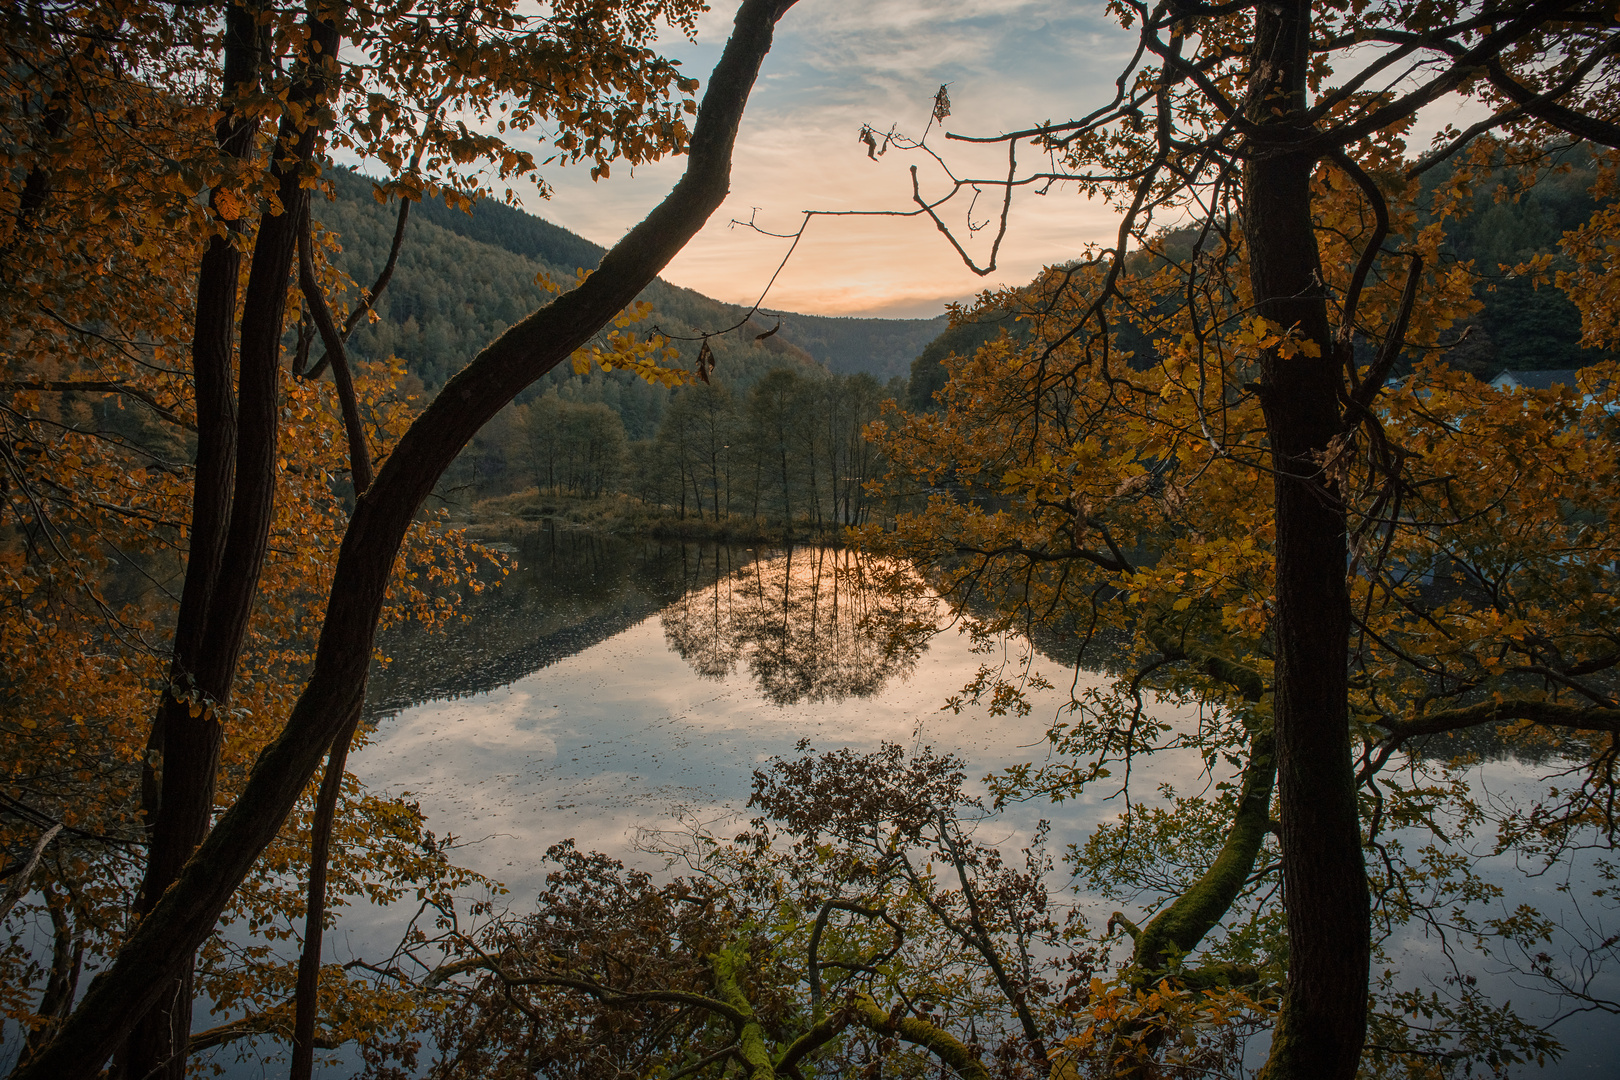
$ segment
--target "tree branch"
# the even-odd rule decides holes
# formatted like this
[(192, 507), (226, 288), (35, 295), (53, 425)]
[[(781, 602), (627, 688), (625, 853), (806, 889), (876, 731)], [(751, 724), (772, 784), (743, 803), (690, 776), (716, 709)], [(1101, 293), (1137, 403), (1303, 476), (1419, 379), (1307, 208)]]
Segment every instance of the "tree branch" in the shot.
[(1289, 154), (1328, 153), (1334, 147), (1342, 147), (1405, 118), (1476, 77), (1481, 67), (1486, 66), (1506, 48), (1528, 36), (1544, 24), (1545, 20), (1572, 5), (1573, 0), (1545, 0), (1522, 8), (1515, 18), (1495, 25), (1469, 48), (1452, 41), (1404, 32), (1382, 32), (1371, 39), (1404, 46), (1416, 39), (1424, 46), (1444, 53), (1452, 59), (1452, 65), (1430, 81), (1341, 126), (1324, 129), (1316, 134), (1297, 141), (1288, 135), (1286, 145)]
[(306, 199), (298, 235), (299, 283), (305, 302), (326, 349), (326, 354), (316, 366), (317, 371), (330, 358), (347, 436), (352, 482), (357, 499), (369, 488), (373, 479), (371, 461), (343, 339), (336, 327), (314, 272), (308, 203)]
[(1620, 733), (1620, 709), (1593, 705), (1573, 705), (1541, 699), (1506, 699), (1435, 712), (1401, 722), (1384, 722), (1379, 725), (1389, 732), (1386, 741), (1397, 744), (1418, 736), (1448, 732), (1482, 725), (1524, 720), (1551, 727)]
[(1129, 562), (1086, 549), (1074, 548), (1058, 551), (1043, 551), (1029, 548), (1021, 544), (1010, 544), (994, 549), (984, 549), (968, 545), (957, 545), (955, 551), (959, 554), (974, 554), (990, 558), (1006, 555), (1020, 556), (1034, 562), (1050, 562), (1082, 560), (1117, 573), (1130, 573), (1132, 569)]
[[(337, 806), (340, 797), (348, 750), (361, 714), (357, 707), (349, 722), (334, 741), (328, 755), (326, 770), (319, 788), (312, 822), (307, 885), (304, 940), (298, 966), (295, 993), (292, 1055), (289, 1064), (289, 1080), (310, 1080), (313, 1074), (313, 1052), (318, 1046), (315, 1034), (319, 1008), (318, 992), (326, 909), (326, 897), (331, 841)], [(362, 489), (356, 479), (357, 496)]]
[[(270, 1035), (285, 1039), (288, 1032), (287, 1016), (271, 1012), (255, 1014), (193, 1034), (187, 1042), (187, 1057), (240, 1039), (257, 1035)], [(315, 1036), (312, 1043), (315, 1048), (326, 1050), (337, 1049), (344, 1041), (327, 1037)]]
[(989, 939), (976, 894), (966, 869), (965, 862), (955, 838), (952, 834), (946, 814), (942, 809), (939, 815), (940, 837), (957, 873), (970, 918), (970, 940), (990, 968), (1000, 989), (1014, 1007), (1027, 1040), (1040, 1060), (1047, 1060), (1049, 1056), (1043, 1037), (1029, 1009), (1023, 987), (1016, 984), (1007, 973), (999, 955)]
[[(376, 300), (388, 285), (396, 267), (405, 235), (411, 200), (401, 197), (393, 239), (384, 265), (372, 287), (366, 292), (362, 301), (348, 316), (339, 336), (340, 342), (345, 342), (365, 314), (374, 308)], [(294, 372), (309, 380), (318, 379), (335, 357), (345, 356), (342, 350), (334, 350), (323, 337), (323, 346), (325, 350), (319, 360), (305, 372)], [(414, 157), (411, 165), (413, 170), (417, 161)]]
[(991, 1080), (990, 1074), (972, 1051), (948, 1032), (928, 1022), (909, 1016), (894, 1016), (863, 995), (853, 1001), (854, 1017), (875, 1033), (893, 1035), (929, 1051), (963, 1080)]
[(1361, 189), (1374, 213), (1375, 223), (1373, 235), (1364, 248), (1352, 277), (1341, 312), (1341, 322), (1337, 337), (1339, 348), (1344, 351), (1345, 366), (1353, 388), (1358, 389), (1352, 348), (1355, 318), (1365, 282), (1389, 233), (1389, 220), (1387, 203), (1373, 178), (1341, 148), (1335, 148), (1328, 156)]
[(388, 285), (395, 270), (402, 246), (412, 201), (401, 196), (394, 235), (387, 258), (376, 280), (366, 293), (363, 301), (349, 315), (343, 328), (342, 337), (346, 341), (362, 317), (373, 308), (377, 299)]
[(1362, 412), (1370, 410), (1372, 402), (1389, 375), (1404, 346), (1406, 332), (1417, 297), (1423, 265), (1422, 255), (1414, 253), (1411, 257), (1412, 263), (1395, 319), (1388, 332), (1374, 363), (1370, 366), (1366, 380), (1351, 394), (1351, 404)]
[(838, 1009), (820, 1019), (785, 1048), (775, 1062), (776, 1072), (794, 1072), (802, 1059), (842, 1033), (854, 1015), (854, 1007)]
[[(992, 245), (989, 260), (982, 269), (975, 263), (934, 209), (934, 205), (927, 202), (921, 195), (917, 167), (912, 165), (910, 172), (912, 181), (914, 202), (933, 222), (939, 231), (948, 241), (971, 272), (982, 277), (994, 272), (999, 248), (1007, 229), (1016, 172), (1016, 141), (1009, 140), (1007, 144), (1009, 165), (1008, 175), (1004, 190), (1004, 202), (1001, 210), (999, 228)], [(952, 194), (963, 185), (958, 183)]]
[(752, 1080), (775, 1080), (776, 1070), (765, 1043), (764, 1033), (738, 980), (737, 967), (746, 962), (747, 953), (726, 949), (711, 955), (709, 959), (714, 976), (717, 991), (729, 1007), (738, 1042), (737, 1054), (749, 1070)]
[(116, 959), (95, 981), (50, 1044), (14, 1075), (16, 1080), (89, 1080), (212, 930), (219, 914), (288, 815), (357, 702), (363, 701), (378, 619), (396, 556), (419, 507), (464, 444), (520, 391), (569, 356), (638, 295), (719, 207), (729, 190), (730, 162), (738, 125), (762, 61), (770, 49), (775, 23), (795, 0), (744, 0), (736, 16), (736, 27), (711, 77), (690, 143), (687, 169), (669, 196), (609, 251), (594, 275), (503, 333), (447, 384), (405, 434), (356, 508), (342, 542), (311, 675), (280, 735), (261, 752), (240, 794), (188, 861), (180, 877), (126, 940)]
[(29, 884), (46, 847), (64, 828), (59, 822), (46, 830), (40, 836), (31, 850), (29, 855), (0, 899), (0, 923), (3, 923), (12, 908), (28, 890)]
[(1134, 936), (1135, 942), (1133, 961), (1142, 976), (1152, 977), (1163, 971), (1169, 963), (1191, 952), (1208, 932), (1217, 926), (1245, 887), (1256, 858), (1269, 831), (1270, 807), (1277, 769), (1274, 735), (1270, 721), (1255, 723), (1250, 739), (1249, 760), (1245, 768), (1239, 802), (1223, 845), (1208, 870)]
[(822, 1014), (821, 1000), (823, 995), (820, 972), (823, 965), (819, 959), (820, 940), (832, 910), (841, 910), (873, 919), (881, 919), (891, 927), (895, 936), (895, 945), (858, 965), (837, 965), (864, 970), (894, 954), (903, 945), (904, 935), (901, 925), (881, 908), (870, 908), (855, 902), (836, 899), (829, 899), (823, 902), (812, 929), (809, 941), (807, 970), (811, 1000), (812, 1015), (819, 1018)]
[(164, 420), (190, 431), (196, 431), (196, 425), (182, 418), (148, 392), (138, 387), (118, 381), (100, 380), (37, 380), (33, 381), (0, 381), (0, 392), (12, 391), (69, 392), (91, 392), (115, 394), (130, 397), (143, 403)]
[[(1538, 94), (1512, 76), (1497, 57), (1492, 56), (1486, 63), (1486, 70), (1492, 84), (1523, 111), (1572, 135), (1613, 148), (1620, 148), (1620, 124), (1586, 115), (1554, 101), (1573, 87), (1561, 87), (1544, 94)], [(1612, 41), (1597, 51), (1600, 56), (1613, 52), (1616, 46)]]

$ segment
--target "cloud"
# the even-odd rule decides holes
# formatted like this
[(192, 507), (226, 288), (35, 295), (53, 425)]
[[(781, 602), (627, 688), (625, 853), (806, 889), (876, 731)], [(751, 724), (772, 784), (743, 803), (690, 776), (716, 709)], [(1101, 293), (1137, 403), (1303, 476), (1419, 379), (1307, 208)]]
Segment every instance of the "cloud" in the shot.
[[(788, 243), (731, 224), (752, 219), (771, 232), (792, 233), (806, 211), (913, 211), (910, 165), (917, 164), (924, 197), (937, 198), (949, 189), (946, 174), (924, 155), (891, 152), (874, 163), (857, 138), (864, 125), (916, 137), (927, 127), (935, 91), (947, 84), (953, 108), (945, 131), (992, 136), (1083, 114), (1112, 97), (1116, 78), (1135, 48), (1136, 36), (1118, 27), (1101, 3), (1076, 4), (1069, 0), (863, 0), (857, 4), (803, 0), (782, 20), (739, 131), (729, 200), (668, 268), (665, 278), (723, 300), (751, 304), (778, 270)], [(968, 299), (983, 289), (1027, 283), (1042, 266), (1074, 259), (1090, 244), (1112, 243), (1117, 216), (1067, 185), (1040, 196), (1027, 187), (1017, 193), (993, 274), (972, 274), (926, 217), (853, 216), (817, 218), (770, 290), (766, 306), (820, 314), (936, 314), (947, 301)], [(586, 168), (553, 169), (554, 198), (548, 203), (531, 197), (526, 208), (603, 244), (611, 244), (666, 195), (685, 165), (679, 158), (631, 170), (621, 164), (607, 181), (593, 183)], [(965, 191), (940, 213), (980, 266), (988, 262), (1000, 190)], [(694, 42), (676, 38), (664, 44), (692, 75), (706, 78), (732, 26), (734, 1), (702, 14)], [(975, 146), (947, 140), (937, 126), (928, 140), (958, 177), (998, 178), (1006, 175), (1005, 145)], [(1419, 149), (1448, 121), (1466, 123), (1470, 115), (1448, 99), (1423, 111), (1411, 144)], [(1035, 165), (1034, 147), (1021, 146), (1021, 165)]]
[[(729, 224), (752, 217), (774, 232), (792, 232), (804, 210), (889, 211), (913, 209), (908, 165), (919, 164), (929, 195), (942, 194), (943, 176), (919, 155), (891, 154), (873, 163), (856, 138), (863, 124), (920, 136), (938, 86), (948, 84), (954, 108), (949, 130), (994, 134), (1084, 110), (1112, 90), (1111, 80), (1131, 41), (1094, 6), (1046, 0), (975, 0), (949, 5), (919, 0), (885, 0), (849, 5), (805, 0), (785, 17), (739, 133), (730, 199), (668, 269), (666, 278), (724, 300), (747, 303), (757, 298), (786, 251), (786, 243)], [(1113, 214), (1069, 190), (1038, 197), (1026, 191), (1017, 197), (996, 273), (981, 278), (968, 271), (927, 218), (829, 217), (815, 221), (766, 300), (768, 306), (821, 314), (887, 313), (932, 314), (989, 286), (1023, 284), (1043, 265), (1076, 257), (1088, 242), (1106, 241), (1115, 227)], [(556, 194), (551, 204), (529, 203), (529, 209), (604, 244), (613, 242), (664, 196), (684, 165), (679, 159), (615, 174), (594, 185), (583, 168), (552, 173)], [(706, 75), (731, 25), (733, 7), (704, 14), (696, 43), (668, 43), (692, 74)], [(944, 142), (936, 129), (929, 142), (944, 147), (959, 176), (1005, 175), (1005, 148), (978, 149)], [(948, 206), (948, 220), (980, 262), (987, 260), (991, 228), (972, 235), (966, 226), (970, 192)], [(986, 188), (973, 211), (975, 225), (999, 207), (999, 193)]]

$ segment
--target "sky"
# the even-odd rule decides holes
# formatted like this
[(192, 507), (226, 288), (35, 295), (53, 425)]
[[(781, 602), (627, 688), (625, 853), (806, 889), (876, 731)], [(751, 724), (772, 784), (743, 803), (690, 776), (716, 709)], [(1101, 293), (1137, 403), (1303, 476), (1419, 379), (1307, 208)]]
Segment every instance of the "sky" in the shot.
[[(774, 283), (770, 283), (790, 243), (733, 223), (752, 220), (768, 232), (794, 233), (805, 211), (890, 211), (912, 209), (909, 167), (918, 163), (925, 198), (945, 193), (944, 175), (921, 154), (891, 152), (873, 162), (858, 138), (864, 125), (917, 137), (926, 129), (936, 90), (946, 84), (953, 109), (944, 130), (979, 137), (1083, 115), (1112, 97), (1115, 80), (1136, 45), (1136, 34), (1120, 29), (1101, 0), (803, 0), (784, 16), (745, 113), (734, 157), (731, 196), (662, 274), (668, 280), (724, 301), (750, 305), (764, 296), (764, 308), (814, 314), (908, 318), (938, 316), (948, 302), (970, 299), (982, 290), (1028, 283), (1043, 266), (1075, 259), (1091, 244), (1112, 242), (1118, 224), (1114, 212), (1068, 185), (1018, 191), (994, 272), (980, 277), (969, 270), (926, 217), (817, 217)], [(519, 190), (524, 208), (607, 247), (666, 195), (685, 165), (681, 157), (634, 169), (616, 167), (608, 180), (592, 182), (589, 167), (549, 168), (544, 175), (555, 191), (550, 200)], [(706, 80), (730, 30), (738, 0), (719, 0), (700, 18), (695, 42), (671, 32), (661, 46), (693, 76)], [(961, 196), (940, 213), (980, 265), (987, 263), (1000, 192), (986, 188), (971, 217), (992, 224), (974, 236), (966, 227), (970, 202)], [(936, 127), (928, 142), (961, 177), (1006, 175), (1005, 147), (981, 148), (945, 141)], [(1455, 103), (1441, 101), (1420, 115), (1409, 145), (1420, 147), (1447, 121), (1468, 122)]]
[[(1134, 41), (1107, 17), (1101, 0), (861, 0), (857, 3), (804, 0), (784, 17), (739, 131), (730, 198), (662, 275), (665, 279), (724, 301), (749, 304), (760, 297), (789, 244), (730, 222), (751, 219), (772, 232), (793, 233), (806, 210), (903, 210), (911, 207), (910, 164), (920, 165), (924, 194), (943, 194), (942, 175), (919, 154), (889, 153), (874, 163), (858, 139), (863, 124), (916, 136), (925, 130), (936, 89), (946, 83), (954, 111), (944, 125), (950, 132), (991, 135), (1077, 114), (1107, 97)], [(968, 270), (927, 218), (816, 218), (764, 301), (768, 309), (831, 315), (927, 317), (986, 288), (1025, 284), (1046, 264), (1074, 259), (1092, 242), (1107, 242), (1117, 226), (1113, 215), (1068, 186), (1040, 196), (1025, 191), (1016, 199), (995, 272), (981, 278)], [(544, 176), (556, 188), (550, 201), (520, 190), (523, 208), (604, 245), (611, 245), (667, 193), (685, 164), (680, 157), (591, 182), (588, 167), (550, 168)], [(737, 4), (720, 0), (701, 18), (695, 44), (669, 34), (663, 45), (694, 76), (705, 80), (728, 34)], [(962, 176), (1005, 175), (1005, 148), (984, 151), (943, 141), (937, 129), (928, 139)], [(988, 189), (973, 212), (974, 224), (995, 216), (1000, 194)], [(946, 211), (947, 223), (966, 238), (967, 197)], [(967, 245), (982, 265), (988, 256), (993, 223)]]

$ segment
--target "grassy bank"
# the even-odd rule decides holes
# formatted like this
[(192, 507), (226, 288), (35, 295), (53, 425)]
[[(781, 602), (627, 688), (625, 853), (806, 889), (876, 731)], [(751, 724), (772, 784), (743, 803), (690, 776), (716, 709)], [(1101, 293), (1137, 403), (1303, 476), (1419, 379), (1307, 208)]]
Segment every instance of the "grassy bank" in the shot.
[(791, 542), (843, 543), (846, 531), (842, 526), (819, 530), (805, 522), (796, 522), (791, 529), (780, 523), (739, 516), (715, 520), (688, 515), (682, 518), (674, 508), (650, 506), (626, 494), (608, 494), (597, 497), (545, 494), (532, 490), (480, 500), (465, 508), (454, 509), (451, 515), (467, 524), (469, 533), (479, 538), (500, 539), (526, 532), (541, 522), (622, 536), (731, 543), (772, 544)]

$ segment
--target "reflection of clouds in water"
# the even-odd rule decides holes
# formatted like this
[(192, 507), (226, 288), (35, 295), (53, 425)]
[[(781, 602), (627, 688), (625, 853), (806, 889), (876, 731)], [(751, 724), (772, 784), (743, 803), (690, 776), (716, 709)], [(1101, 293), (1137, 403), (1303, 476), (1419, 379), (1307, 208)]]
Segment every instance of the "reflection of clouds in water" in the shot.
[[(568, 838), (652, 871), (663, 864), (633, 846), (638, 832), (686, 833), (684, 814), (722, 822), (747, 802), (752, 771), (775, 754), (790, 758), (800, 737), (820, 750), (875, 750), (883, 740), (957, 754), (966, 761), (971, 792), (984, 794), (978, 779), (1009, 766), (1047, 760), (1046, 727), (1066, 714), (1069, 678), (1054, 679), (1058, 688), (1032, 692), (1029, 716), (995, 716), (971, 704), (957, 714), (940, 706), (986, 663), (1015, 658), (1022, 643), (1007, 641), (1002, 658), (975, 653), (967, 636), (946, 631), (923, 643), (892, 635), (910, 619), (935, 627), (934, 607), (899, 611), (839, 570), (850, 556), (807, 549), (761, 559), (710, 549), (680, 568), (687, 595), (648, 618), (495, 690), (414, 706), (381, 721), (368, 745), (351, 758), (352, 767), (372, 788), (413, 792), (435, 832), (462, 838), (457, 861), (508, 884), (512, 908), (525, 910), (542, 887), (546, 847)], [(1116, 782), (1103, 781), (1063, 803), (1016, 805), (987, 826), (983, 840), (1013, 851), (1028, 841), (1041, 817), (1054, 819), (1050, 850), (1057, 852), (1124, 810)], [(1207, 776), (1197, 752), (1138, 757), (1129, 770), (1134, 797), (1156, 804), (1161, 782), (1185, 794), (1204, 792), (1234, 770)], [(332, 955), (340, 960), (392, 947), (403, 915), (358, 905), (343, 912)], [(1490, 761), (1476, 769), (1475, 790), (1530, 802), (1544, 795), (1543, 769), (1513, 761)], [(1447, 971), (1439, 941), (1410, 926), (1389, 943), (1392, 965), (1415, 981)], [(1508, 856), (1483, 858), (1478, 870), (1506, 890), (1501, 915), (1521, 902), (1547, 905), (1546, 890), (1525, 879)], [(1199, 722), (1196, 707), (1152, 704), (1152, 715), (1187, 731)], [(1099, 925), (1119, 903), (1084, 893), (1076, 899)], [(1501, 997), (1519, 998), (1507, 974), (1480, 974)], [(1081, 672), (1076, 692), (1107, 681), (1103, 675)], [(1037, 665), (1055, 676), (1056, 663)]]
[[(472, 842), (457, 859), (508, 884), (517, 905), (538, 891), (545, 848), (566, 838), (652, 869), (629, 841), (637, 828), (673, 828), (672, 807), (713, 813), (746, 804), (753, 770), (806, 737), (818, 749), (874, 750), (885, 741), (959, 754), (972, 780), (1013, 765), (1047, 758), (1046, 732), (1068, 698), (1059, 689), (1033, 694), (1031, 715), (995, 717), (971, 705), (958, 714), (941, 707), (986, 661), (960, 632), (934, 633), (940, 612), (931, 600), (900, 602), (874, 589), (871, 579), (895, 568), (868, 565), (864, 576), (852, 553), (802, 548), (761, 558), (735, 550), (693, 549), (683, 555), (684, 595), (659, 613), (495, 690), (410, 707), (381, 721), (369, 744), (351, 759), (356, 772), (375, 788), (412, 791), (436, 832)], [(1078, 830), (1119, 810), (1108, 789), (1086, 793), (1060, 808), (1023, 806), (997, 826), (1026, 836), (1041, 815), (1055, 817), (1058, 837), (1078, 840)], [(1142, 762), (1135, 779), (1146, 794), (1161, 780), (1196, 787), (1200, 764), (1194, 754)], [(1083, 674), (1081, 689), (1101, 677)], [(1166, 719), (1191, 720), (1165, 709)]]
[(712, 580), (659, 613), (668, 643), (702, 678), (722, 680), (744, 664), (765, 700), (777, 705), (832, 702), (875, 695), (892, 679), (909, 677), (935, 623), (936, 603), (930, 599), (894, 594), (877, 587), (869, 561), (851, 551), (810, 547), (751, 562), (728, 574), (715, 562)]
[[(480, 751), (504, 753), (524, 729), (535, 727), (530, 708), (541, 708), (530, 700), (530, 695), (509, 687), (479, 697), (427, 703), (410, 709), (388, 722), (388, 740), (393, 750), (427, 749), (442, 741), (453, 739), (462, 757)], [(532, 734), (522, 739), (524, 753), (531, 757), (556, 756), (556, 744), (542, 734)], [(498, 722), (500, 717), (510, 717), (511, 723)]]
[[(507, 883), (518, 906), (540, 889), (545, 848), (566, 838), (652, 870), (657, 865), (630, 846), (637, 828), (675, 828), (674, 808), (716, 812), (746, 804), (753, 770), (776, 755), (791, 757), (800, 737), (822, 751), (847, 746), (866, 751), (886, 741), (956, 753), (966, 761), (971, 782), (1005, 767), (1046, 757), (1045, 731), (1068, 696), (1055, 690), (1036, 694), (1031, 715), (991, 717), (983, 709), (941, 710), (945, 697), (971, 678), (984, 659), (961, 633), (947, 632), (907, 654), (904, 680), (895, 665), (870, 697), (834, 706), (805, 697), (787, 704), (774, 703), (740, 660), (727, 675), (702, 676), (672, 648), (664, 620), (649, 620), (493, 692), (417, 706), (382, 721), (370, 744), (353, 758), (355, 771), (375, 788), (411, 791), (429, 817), (429, 828), (477, 843), (458, 852), (458, 861)], [(998, 827), (1026, 835), (1040, 816), (1056, 817), (1056, 839), (1075, 840), (1091, 822), (1119, 812), (1107, 789), (1098, 789), (1057, 808), (1028, 806), (1014, 810)], [(1195, 755), (1168, 756), (1140, 763), (1135, 781), (1144, 795), (1161, 781), (1196, 787), (1200, 764)], [(882, 666), (869, 641), (820, 671), (838, 671), (857, 661)], [(840, 596), (841, 618), (857, 602)], [(816, 603), (825, 610), (828, 584)], [(815, 685), (808, 677), (786, 685)]]

